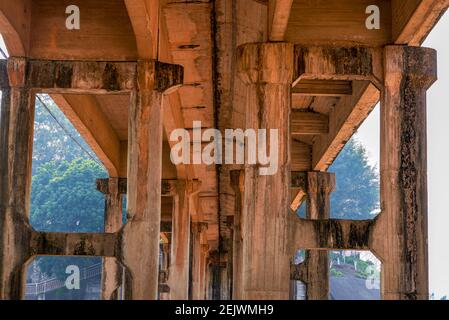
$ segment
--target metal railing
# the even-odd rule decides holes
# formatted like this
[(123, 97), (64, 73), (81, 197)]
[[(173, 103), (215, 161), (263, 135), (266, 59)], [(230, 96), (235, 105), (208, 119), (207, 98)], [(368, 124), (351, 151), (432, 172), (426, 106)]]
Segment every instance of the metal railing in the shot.
[[(59, 279), (55, 277), (50, 278), (37, 283), (27, 283), (25, 291), (26, 295), (39, 295), (65, 287), (65, 281)], [(102, 263), (98, 263), (91, 266), (84, 268), (80, 270), (80, 280), (86, 280), (92, 278), (96, 276), (101, 275), (102, 271)]]

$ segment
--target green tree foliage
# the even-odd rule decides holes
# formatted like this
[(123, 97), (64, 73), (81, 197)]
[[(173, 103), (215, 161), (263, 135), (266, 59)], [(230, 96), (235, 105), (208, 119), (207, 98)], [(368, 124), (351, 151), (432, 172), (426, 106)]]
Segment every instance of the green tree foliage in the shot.
[[(346, 145), (329, 169), (329, 172), (334, 172), (336, 176), (336, 188), (331, 195), (331, 218), (340, 219), (348, 219), (361, 220), (374, 218), (379, 209), (379, 181), (377, 169), (369, 165), (365, 148), (359, 143), (355, 139), (351, 139)], [(306, 205), (303, 204), (297, 212), (299, 216), (304, 218), (306, 213)]]
[(40, 166), (32, 179), (31, 206), (31, 222), (34, 228), (42, 231), (55, 232), (100, 232), (103, 230), (104, 212), (104, 195), (96, 190), (95, 182), (97, 178), (104, 177), (106, 174), (103, 168), (92, 160), (79, 158), (69, 162), (64, 160), (60, 161), (52, 161)]
[[(71, 139), (70, 136), (74, 137), (83, 148), (90, 151), (89, 147), (77, 131), (49, 96), (45, 95), (40, 95), (41, 98), (52, 113), (68, 132), (61, 128), (55, 120), (40, 102), (36, 99), (33, 154), (33, 175), (40, 166), (51, 161), (63, 161), (61, 160), (71, 161), (78, 158), (86, 158), (86, 154), (84, 150)], [(91, 151), (90, 155), (95, 155)]]
[(331, 197), (331, 217), (339, 219), (353, 219), (357, 220), (370, 219), (374, 218), (379, 209), (379, 180), (377, 170), (368, 164), (366, 149), (355, 140), (351, 139), (344, 148), (328, 171), (336, 173), (336, 188)]

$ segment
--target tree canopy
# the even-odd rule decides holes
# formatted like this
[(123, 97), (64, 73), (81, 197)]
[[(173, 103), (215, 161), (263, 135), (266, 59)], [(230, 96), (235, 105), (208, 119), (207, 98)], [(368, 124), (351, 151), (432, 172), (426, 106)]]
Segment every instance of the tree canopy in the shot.
[(351, 138), (328, 171), (336, 173), (336, 189), (331, 195), (331, 218), (362, 220), (374, 218), (379, 209), (379, 179), (377, 170), (368, 163), (367, 150), (356, 140)]
[[(379, 181), (377, 169), (369, 165), (366, 149), (357, 140), (353, 138), (345, 146), (328, 171), (336, 174), (336, 188), (331, 194), (331, 218), (338, 219), (347, 219), (358, 220), (373, 219), (379, 211)], [(297, 214), (301, 217), (305, 217), (305, 213), (306, 205), (302, 205), (299, 209)]]
[(38, 167), (37, 171), (32, 178), (31, 207), (31, 223), (33, 227), (41, 231), (54, 232), (102, 232), (104, 220), (104, 195), (96, 190), (95, 182), (97, 178), (104, 177), (106, 173), (103, 168), (92, 160), (78, 158), (71, 161), (51, 161)]
[[(78, 158), (83, 158), (90, 159), (91, 157), (86, 154), (86, 151), (98, 161), (91, 149), (66, 117), (50, 97), (46, 95), (38, 95), (46, 105), (51, 113), (37, 100), (36, 102), (34, 128), (33, 155), (33, 175), (40, 166), (51, 161), (63, 161), (61, 160), (71, 161)], [(53, 117), (53, 115), (64, 128), (61, 128)], [(75, 138), (77, 142), (76, 144), (71, 137)]]

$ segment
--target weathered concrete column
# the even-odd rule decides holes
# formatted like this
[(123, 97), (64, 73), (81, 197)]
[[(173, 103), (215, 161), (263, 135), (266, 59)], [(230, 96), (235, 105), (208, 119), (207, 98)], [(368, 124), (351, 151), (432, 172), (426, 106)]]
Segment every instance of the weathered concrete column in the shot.
[[(107, 233), (117, 233), (122, 226), (123, 216), (122, 212), (123, 194), (126, 194), (126, 180), (118, 178), (110, 178), (108, 179), (101, 179), (97, 180), (97, 189), (101, 192), (105, 194), (105, 209), (104, 232)], [(122, 284), (122, 269), (118, 261), (114, 258), (108, 257), (104, 257), (103, 260), (102, 283), (102, 300), (118, 300), (118, 294), (117, 290)]]
[(155, 61), (139, 61), (137, 65), (137, 89), (132, 95), (129, 119), (128, 176), (127, 209), (127, 223), (121, 232), (120, 259), (127, 268), (125, 296), (126, 299), (157, 299), (161, 206), (162, 151), (163, 123), (162, 96), (164, 92), (182, 83), (183, 75), (183, 70), (181, 66), (165, 64)]
[(289, 299), (289, 278), (288, 233), (287, 218), (289, 213), (290, 197), (290, 132), (291, 90), (293, 67), (293, 45), (288, 43), (257, 43), (241, 46), (238, 50), (238, 69), (239, 75), (247, 85), (246, 124), (246, 129), (267, 129), (267, 135), (272, 128), (278, 130), (278, 150), (267, 141), (267, 153), (278, 153), (278, 167), (276, 173), (269, 175), (260, 175), (261, 164), (245, 164), (245, 178), (242, 217), (244, 221), (242, 225), (243, 278), (242, 299)]
[[(302, 279), (307, 288), (306, 293), (307, 300), (329, 300), (329, 264), (328, 251), (318, 250), (306, 250), (305, 261), (301, 264), (302, 274)], [(325, 220), (330, 218), (330, 195), (335, 187), (335, 175), (331, 173), (321, 172), (307, 172), (307, 219), (316, 220)]]
[(224, 253), (220, 253), (217, 251), (212, 251), (214, 252), (209, 252), (207, 264), (208, 266), (208, 272), (207, 287), (208, 291), (207, 300), (229, 300), (228, 273), (228, 262), (229, 252)]
[(193, 300), (204, 300), (206, 297), (206, 268), (208, 252), (208, 246), (205, 232), (207, 229), (207, 223), (196, 222), (191, 224), (191, 231), (192, 229), (191, 240), (192, 244), (191, 246), (192, 250), (191, 273), (191, 289), (190, 298)]
[(201, 246), (199, 262), (200, 269), (199, 276), (199, 284), (198, 288), (200, 289), (198, 291), (200, 294), (199, 300), (207, 299), (209, 279), (208, 275), (209, 273), (209, 266), (208, 262), (209, 254), (209, 248), (210, 250), (209, 244), (207, 244), (206, 236), (204, 233), (204, 241), (202, 241)]
[(169, 242), (161, 244), (161, 251), (162, 259), (160, 267), (159, 276), (159, 299), (162, 300), (170, 300), (170, 288), (167, 283), (168, 282), (168, 278), (170, 261), (170, 254), (172, 243)]
[(243, 260), (242, 251), (242, 197), (244, 190), (244, 172), (240, 170), (235, 170), (230, 172), (232, 185), (235, 195), (235, 205), (233, 225), (233, 229), (232, 262), (232, 300), (241, 300), (243, 295), (242, 289), (243, 279), (242, 264)]
[(382, 212), (376, 221), (373, 238), (373, 250), (382, 260), (381, 290), (383, 299), (428, 299), (427, 194), (427, 159), (426, 136), (426, 91), (437, 78), (436, 71), (436, 53), (433, 49), (402, 46), (386, 46), (384, 53), (384, 66), (385, 80), (381, 104), (381, 155), (380, 159), (381, 179), (381, 206)]
[(174, 197), (174, 203), (172, 223), (172, 239), (171, 256), (169, 276), (170, 296), (171, 300), (188, 300), (189, 296), (189, 273), (190, 257), (189, 253), (190, 243), (190, 230), (191, 216), (190, 201), (193, 194), (198, 191), (198, 181), (186, 181), (178, 180), (176, 194)]
[[(24, 295), (24, 283), (26, 277), (24, 273), (24, 263), (31, 257), (31, 251), (29, 245), (31, 237), (31, 228), (29, 224), (29, 205), (31, 173), (35, 96), (26, 85), (26, 71), (27, 63), (25, 58), (10, 57), (6, 64), (2, 61), (2, 78), (9, 78), (9, 84), (2, 84), (2, 96), (0, 146), (0, 299), (21, 299)], [(2, 83), (7, 79), (2, 79)]]

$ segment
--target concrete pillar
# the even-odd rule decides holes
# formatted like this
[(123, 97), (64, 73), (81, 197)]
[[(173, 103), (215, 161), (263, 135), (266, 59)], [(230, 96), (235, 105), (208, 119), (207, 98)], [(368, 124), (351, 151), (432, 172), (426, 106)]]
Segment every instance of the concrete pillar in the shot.
[(190, 232), (191, 215), (190, 200), (194, 192), (197, 191), (197, 183), (190, 181), (186, 181), (178, 180), (176, 194), (174, 197), (174, 203), (172, 223), (172, 236), (171, 259), (169, 275), (170, 296), (172, 300), (188, 300), (189, 296), (189, 271), (190, 257), (189, 253), (190, 243)]
[[(209, 253), (209, 245), (207, 244), (207, 240), (202, 243), (201, 246), (199, 262), (200, 269), (199, 270), (199, 279), (198, 283), (199, 283), (198, 289), (199, 295), (199, 300), (202, 300), (207, 299), (208, 291), (208, 285), (210, 280), (209, 277), (209, 265), (208, 261)], [(205, 239), (205, 234), (204, 237)]]
[(243, 286), (243, 278), (242, 265), (243, 261), (242, 248), (242, 205), (244, 186), (244, 172), (240, 170), (231, 171), (231, 182), (235, 196), (235, 205), (233, 225), (233, 235), (232, 239), (233, 243), (232, 248), (232, 297), (233, 300), (238, 300), (242, 299), (243, 294), (242, 290)]
[(211, 300), (229, 300), (227, 269), (227, 257), (228, 253), (223, 254), (217, 251), (209, 252), (207, 262), (207, 270), (206, 287), (207, 291), (206, 295), (206, 299)]
[(213, 272), (212, 291), (212, 300), (230, 300), (230, 291), (229, 284), (230, 282), (228, 266), (229, 253), (225, 253), (227, 254), (222, 254), (220, 260), (219, 264), (212, 265)]
[(168, 279), (170, 260), (171, 243), (168, 242), (166, 243), (161, 244), (161, 253), (162, 259), (160, 268), (159, 279), (159, 299), (162, 300), (170, 300), (170, 293), (171, 291), (168, 285), (167, 286)]
[[(242, 264), (243, 278), (242, 299), (289, 299), (289, 276), (288, 233), (287, 217), (289, 213), (290, 200), (290, 132), (291, 90), (293, 67), (293, 45), (288, 43), (257, 43), (240, 46), (238, 50), (238, 69), (239, 75), (246, 84), (247, 88), (246, 114), (246, 129), (264, 129), (274, 129), (278, 129), (278, 169), (273, 175), (260, 175), (261, 164), (245, 164), (245, 178), (242, 217), (244, 221), (242, 225), (242, 245), (243, 259)], [(267, 154), (276, 152), (275, 148), (267, 141)]]
[[(123, 223), (123, 204), (123, 193), (126, 193), (126, 190), (120, 190), (120, 178), (110, 178), (106, 180), (101, 179), (97, 181), (97, 185), (105, 181), (108, 184), (97, 188), (105, 194), (105, 209), (104, 232), (107, 233), (114, 233), (119, 231)], [(122, 285), (122, 269), (118, 261), (114, 258), (108, 257), (104, 257), (103, 260), (102, 283), (102, 300), (118, 300), (118, 293), (117, 289)]]
[(192, 247), (191, 259), (192, 257), (191, 266), (191, 291), (190, 298), (193, 300), (204, 300), (206, 297), (206, 277), (207, 267), (208, 247), (206, 235), (207, 225), (206, 223), (198, 223), (196, 222), (191, 224), (191, 237)]
[(232, 258), (230, 258), (228, 254), (227, 256), (226, 263), (226, 267), (222, 268), (221, 273), (221, 295), (219, 300), (231, 300), (232, 298), (231, 286), (232, 280), (232, 268), (229, 268), (229, 265), (232, 265)]
[(1, 128), (0, 139), (0, 300), (18, 300), (24, 296), (25, 281), (24, 264), (32, 254), (29, 246), (31, 235), (31, 228), (29, 224), (29, 205), (31, 174), (35, 96), (26, 85), (26, 72), (27, 62), (25, 58), (10, 57), (7, 62), (6, 69), (10, 85), (2, 88)]
[[(329, 264), (328, 251), (322, 250), (307, 250), (302, 268), (303, 281), (307, 287), (306, 294), (307, 300), (329, 300)], [(330, 218), (330, 195), (335, 187), (335, 175), (331, 173), (321, 172), (309, 172), (307, 175), (307, 219), (316, 220), (324, 220)]]
[(121, 233), (121, 241), (119, 257), (127, 269), (126, 278), (125, 298), (136, 300), (147, 299), (156, 300), (158, 291), (158, 273), (161, 209), (162, 148), (163, 130), (162, 94), (169, 89), (182, 83), (183, 71), (182, 67), (153, 61), (139, 61), (137, 65), (137, 90), (132, 93), (129, 118), (128, 177), (127, 208), (127, 223)]
[(381, 156), (380, 160), (381, 180), (381, 213), (376, 222), (373, 237), (373, 250), (382, 260), (381, 291), (383, 299), (405, 300), (428, 299), (427, 197), (427, 160), (426, 137), (426, 91), (436, 79), (436, 51), (427, 48), (400, 46), (387, 46), (384, 51), (384, 72), (385, 80), (381, 103)]

